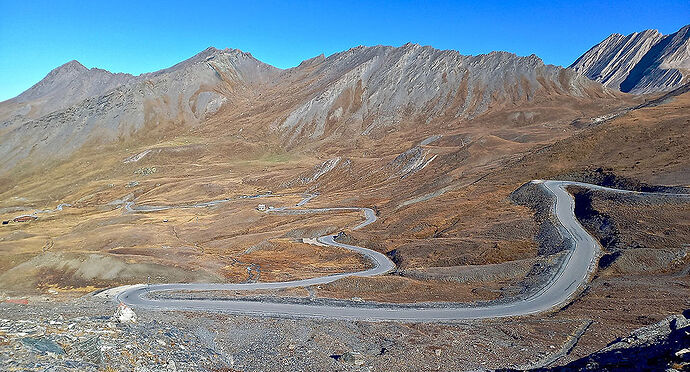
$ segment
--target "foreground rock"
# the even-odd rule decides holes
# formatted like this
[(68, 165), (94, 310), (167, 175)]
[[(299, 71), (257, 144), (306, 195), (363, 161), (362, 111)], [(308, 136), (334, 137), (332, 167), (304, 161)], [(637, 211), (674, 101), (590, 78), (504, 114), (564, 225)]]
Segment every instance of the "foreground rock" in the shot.
[[(121, 323), (111, 317), (113, 306), (112, 301), (90, 296), (65, 303), (31, 301), (33, 305), (0, 304), (0, 371), (30, 370), (49, 371), (306, 371), (416, 371), (429, 370), (454, 371), (491, 369), (527, 360), (537, 360), (564, 341), (557, 335), (571, 332), (572, 320), (562, 322), (530, 320), (525, 323), (498, 321), (458, 324), (422, 324), (412, 325), (394, 322), (359, 322), (310, 319), (282, 319), (209, 313), (154, 311), (135, 308), (138, 318), (136, 323)], [(22, 340), (27, 337), (41, 340), (45, 345), (58, 346), (65, 352), (40, 352)]]
[(137, 317), (134, 311), (128, 306), (123, 303), (120, 303), (117, 310), (115, 314), (115, 318), (121, 323), (137, 323)]
[(357, 352), (345, 352), (347, 353), (343, 354), (341, 358), (343, 362), (354, 364), (354, 365), (359, 366), (363, 365), (365, 362), (364, 358), (361, 353)]
[(625, 370), (680, 370), (684, 371), (690, 369), (690, 319), (686, 318), (690, 315), (690, 310), (681, 315), (669, 317), (658, 323), (634, 331), (627, 337), (617, 339), (601, 350), (586, 357), (574, 361), (561, 367), (537, 369), (540, 371), (553, 370), (571, 370), (575, 371), (594, 370), (614, 371)]

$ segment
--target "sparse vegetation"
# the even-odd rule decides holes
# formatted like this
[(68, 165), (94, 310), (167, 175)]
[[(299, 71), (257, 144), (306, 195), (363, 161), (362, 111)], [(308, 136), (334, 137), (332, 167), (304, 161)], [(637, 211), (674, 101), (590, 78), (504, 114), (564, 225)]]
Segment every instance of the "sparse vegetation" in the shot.
[[(240, 51), (210, 48), (170, 69), (140, 77), (86, 69), (75, 61), (60, 68), (41, 84), (71, 83), (78, 92), (64, 96), (32, 88), (20, 106), (36, 106), (25, 114), (14, 100), (1, 103), (0, 221), (0, 273), (0, 369), (30, 355), (45, 362), (60, 350), (59, 363), (105, 371), (140, 368), (195, 369), (341, 369), (365, 365), (385, 369), (422, 369), (433, 364), (441, 369), (519, 367), (525, 360), (564, 364), (593, 353), (611, 340), (690, 308), (688, 277), (690, 250), (690, 204), (655, 196), (613, 196), (574, 187), (576, 216), (604, 247), (595, 276), (565, 305), (541, 314), (463, 324), (411, 324), (256, 318), (245, 316), (137, 308), (138, 324), (114, 324), (110, 316), (114, 295), (94, 296), (94, 292), (126, 284), (158, 298), (236, 299), (268, 305), (285, 303), (308, 307), (335, 304), (376, 308), (381, 303), (450, 308), (448, 303), (505, 303), (538, 291), (568, 256), (570, 246), (533, 179), (565, 179), (652, 192), (685, 192), (690, 184), (687, 155), (690, 151), (690, 92), (681, 89), (669, 95), (632, 96), (615, 92), (568, 69), (543, 64), (536, 56), (520, 57), (503, 51), (475, 57), (406, 43), (403, 47), (363, 47), (312, 60), (287, 71), (271, 67)], [(294, 288), (161, 293), (150, 289), (157, 283), (257, 283), (289, 281), (360, 271), (377, 265), (351, 251), (313, 238), (337, 233), (337, 241), (386, 254), (396, 265), (387, 275), (354, 277)], [(99, 344), (100, 336), (106, 346), (87, 350), (107, 358), (97, 362), (72, 351), (79, 346)], [(62, 68), (80, 72), (85, 85), (98, 83), (89, 97), (73, 75), (61, 75)], [(376, 214), (377, 222), (357, 230), (363, 210)], [(275, 213), (303, 207), (302, 199), (318, 212)], [(34, 345), (50, 345), (52, 352)]]

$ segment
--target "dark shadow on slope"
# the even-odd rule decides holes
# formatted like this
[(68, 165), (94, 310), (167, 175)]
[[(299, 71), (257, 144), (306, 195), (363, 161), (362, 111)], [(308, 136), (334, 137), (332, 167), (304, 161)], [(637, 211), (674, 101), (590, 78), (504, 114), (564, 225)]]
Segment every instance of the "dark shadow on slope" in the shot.
[(600, 269), (607, 268), (622, 254), (621, 249), (618, 245), (619, 241), (619, 232), (610, 216), (594, 209), (592, 205), (593, 197), (593, 191), (586, 189), (576, 189), (574, 193), (571, 191), (575, 200), (575, 206), (574, 211), (577, 218), (589, 232), (593, 234), (599, 241), (602, 246), (605, 253), (600, 259), (598, 265)]
[(666, 46), (672, 41), (675, 34), (672, 34), (665, 37), (650, 49), (634, 67), (630, 72), (626, 78), (620, 85), (620, 90), (626, 93), (630, 92), (642, 79), (645, 75), (645, 72), (649, 69), (658, 67), (658, 59)]
[(609, 169), (605, 169), (601, 168), (583, 170), (565, 174), (554, 178), (563, 180), (583, 182), (601, 186), (619, 189), (644, 192), (665, 193), (690, 193), (690, 188), (682, 186), (671, 186), (651, 185), (632, 178), (618, 175), (613, 172)]

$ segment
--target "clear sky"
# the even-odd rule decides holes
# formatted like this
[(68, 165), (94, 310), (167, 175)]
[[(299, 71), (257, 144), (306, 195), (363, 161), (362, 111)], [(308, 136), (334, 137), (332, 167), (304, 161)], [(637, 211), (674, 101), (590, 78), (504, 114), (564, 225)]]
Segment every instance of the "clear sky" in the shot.
[(50, 70), (75, 58), (87, 67), (100, 67), (114, 72), (143, 73), (168, 67), (199, 52), (209, 46), (239, 48), (272, 65), (283, 68), (295, 66), (301, 61), (323, 53), (327, 55), (359, 45), (400, 45), (411, 42), (443, 49), (454, 49), (464, 54), (479, 54), (501, 49), (521, 55), (536, 54), (547, 63), (567, 66), (581, 54), (613, 32), (625, 34), (651, 28), (660, 30), (664, 34), (675, 32), (690, 21), (690, 0), (624, 1), (579, 0), (561, 1), (363, 1), (263, 2), (251, 0), (239, 2), (223, 1), (68, 1), (0, 0), (0, 101), (16, 96), (44, 77)]

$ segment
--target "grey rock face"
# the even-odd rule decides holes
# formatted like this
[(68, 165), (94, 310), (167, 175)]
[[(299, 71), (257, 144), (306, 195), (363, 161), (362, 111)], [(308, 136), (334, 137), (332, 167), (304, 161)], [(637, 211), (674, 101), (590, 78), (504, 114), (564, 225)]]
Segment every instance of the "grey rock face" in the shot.
[(674, 89), (687, 82), (690, 68), (690, 25), (682, 28), (675, 33), (664, 36), (656, 30), (649, 30), (624, 36), (619, 34), (614, 34), (592, 48), (575, 61), (570, 67), (576, 71), (611, 88), (635, 94), (669, 91)]
[(554, 370), (660, 370), (667, 370), (672, 367), (678, 367), (682, 370), (687, 370), (690, 366), (684, 357), (690, 344), (690, 320), (686, 317), (688, 310), (682, 315), (671, 316), (655, 324), (635, 330), (627, 337), (617, 339), (604, 348), (590, 355), (574, 361), (564, 366), (552, 368)]
[(37, 353), (65, 354), (64, 350), (57, 344), (52, 340), (44, 336), (45, 337), (25, 337), (20, 341), (25, 345), (33, 351)]
[(465, 56), (451, 50), (439, 50), (414, 44), (407, 44), (398, 48), (385, 46), (359, 47), (335, 54), (321, 61), (317, 58), (308, 62), (308, 70), (300, 66), (289, 72), (298, 74), (305, 69), (304, 78), (312, 82), (311, 87), (318, 87), (307, 101), (297, 107), (280, 123), (279, 128), (284, 134), (288, 144), (293, 143), (304, 137), (315, 139), (327, 135), (327, 127), (334, 126), (353, 135), (375, 135), (404, 122), (411, 122), (416, 119), (428, 122), (441, 117), (454, 118), (472, 118), (486, 111), (491, 103), (530, 101), (541, 91), (576, 96), (586, 96), (594, 86), (570, 71), (554, 66), (546, 65), (536, 56), (521, 57), (505, 52), (493, 52), (485, 55)]
[(598, 81), (611, 88), (620, 89), (620, 85), (626, 78), (630, 72), (640, 61), (645, 54), (657, 43), (662, 39), (663, 35), (656, 30), (647, 30), (642, 32), (624, 36), (620, 34), (613, 34), (581, 56), (571, 67), (576, 71), (584, 74), (594, 80)]
[(407, 177), (426, 167), (430, 162), (434, 160), (436, 156), (429, 156), (429, 152), (418, 145), (398, 155), (389, 165), (394, 174), (402, 179)]
[(113, 73), (97, 68), (88, 69), (75, 60), (53, 69), (45, 78), (18, 96), (5, 102), (0, 102), (0, 120), (8, 119), (12, 114), (28, 118), (36, 118), (55, 111), (67, 108), (86, 99), (99, 96), (134, 79), (133, 75), (120, 73)]
[[(0, 172), (11, 168), (31, 154), (35, 156), (48, 155), (54, 158), (66, 157), (87, 142), (109, 142), (121, 136), (127, 136), (143, 128), (146, 123), (156, 125), (163, 123), (182, 124), (193, 124), (218, 110), (224, 103), (242, 94), (251, 84), (265, 82), (280, 70), (257, 61), (250, 54), (235, 50), (220, 50), (210, 48), (189, 59), (167, 69), (137, 76), (110, 73), (106, 71), (94, 69), (88, 70), (75, 60), (53, 71), (44, 79), (18, 97), (0, 104), (0, 133), (3, 139), (0, 145), (0, 155), (5, 161), (0, 167)], [(30, 102), (33, 114), (22, 115), (20, 110), (11, 110), (17, 107), (18, 102)], [(2, 120), (3, 111), (8, 119)]]

